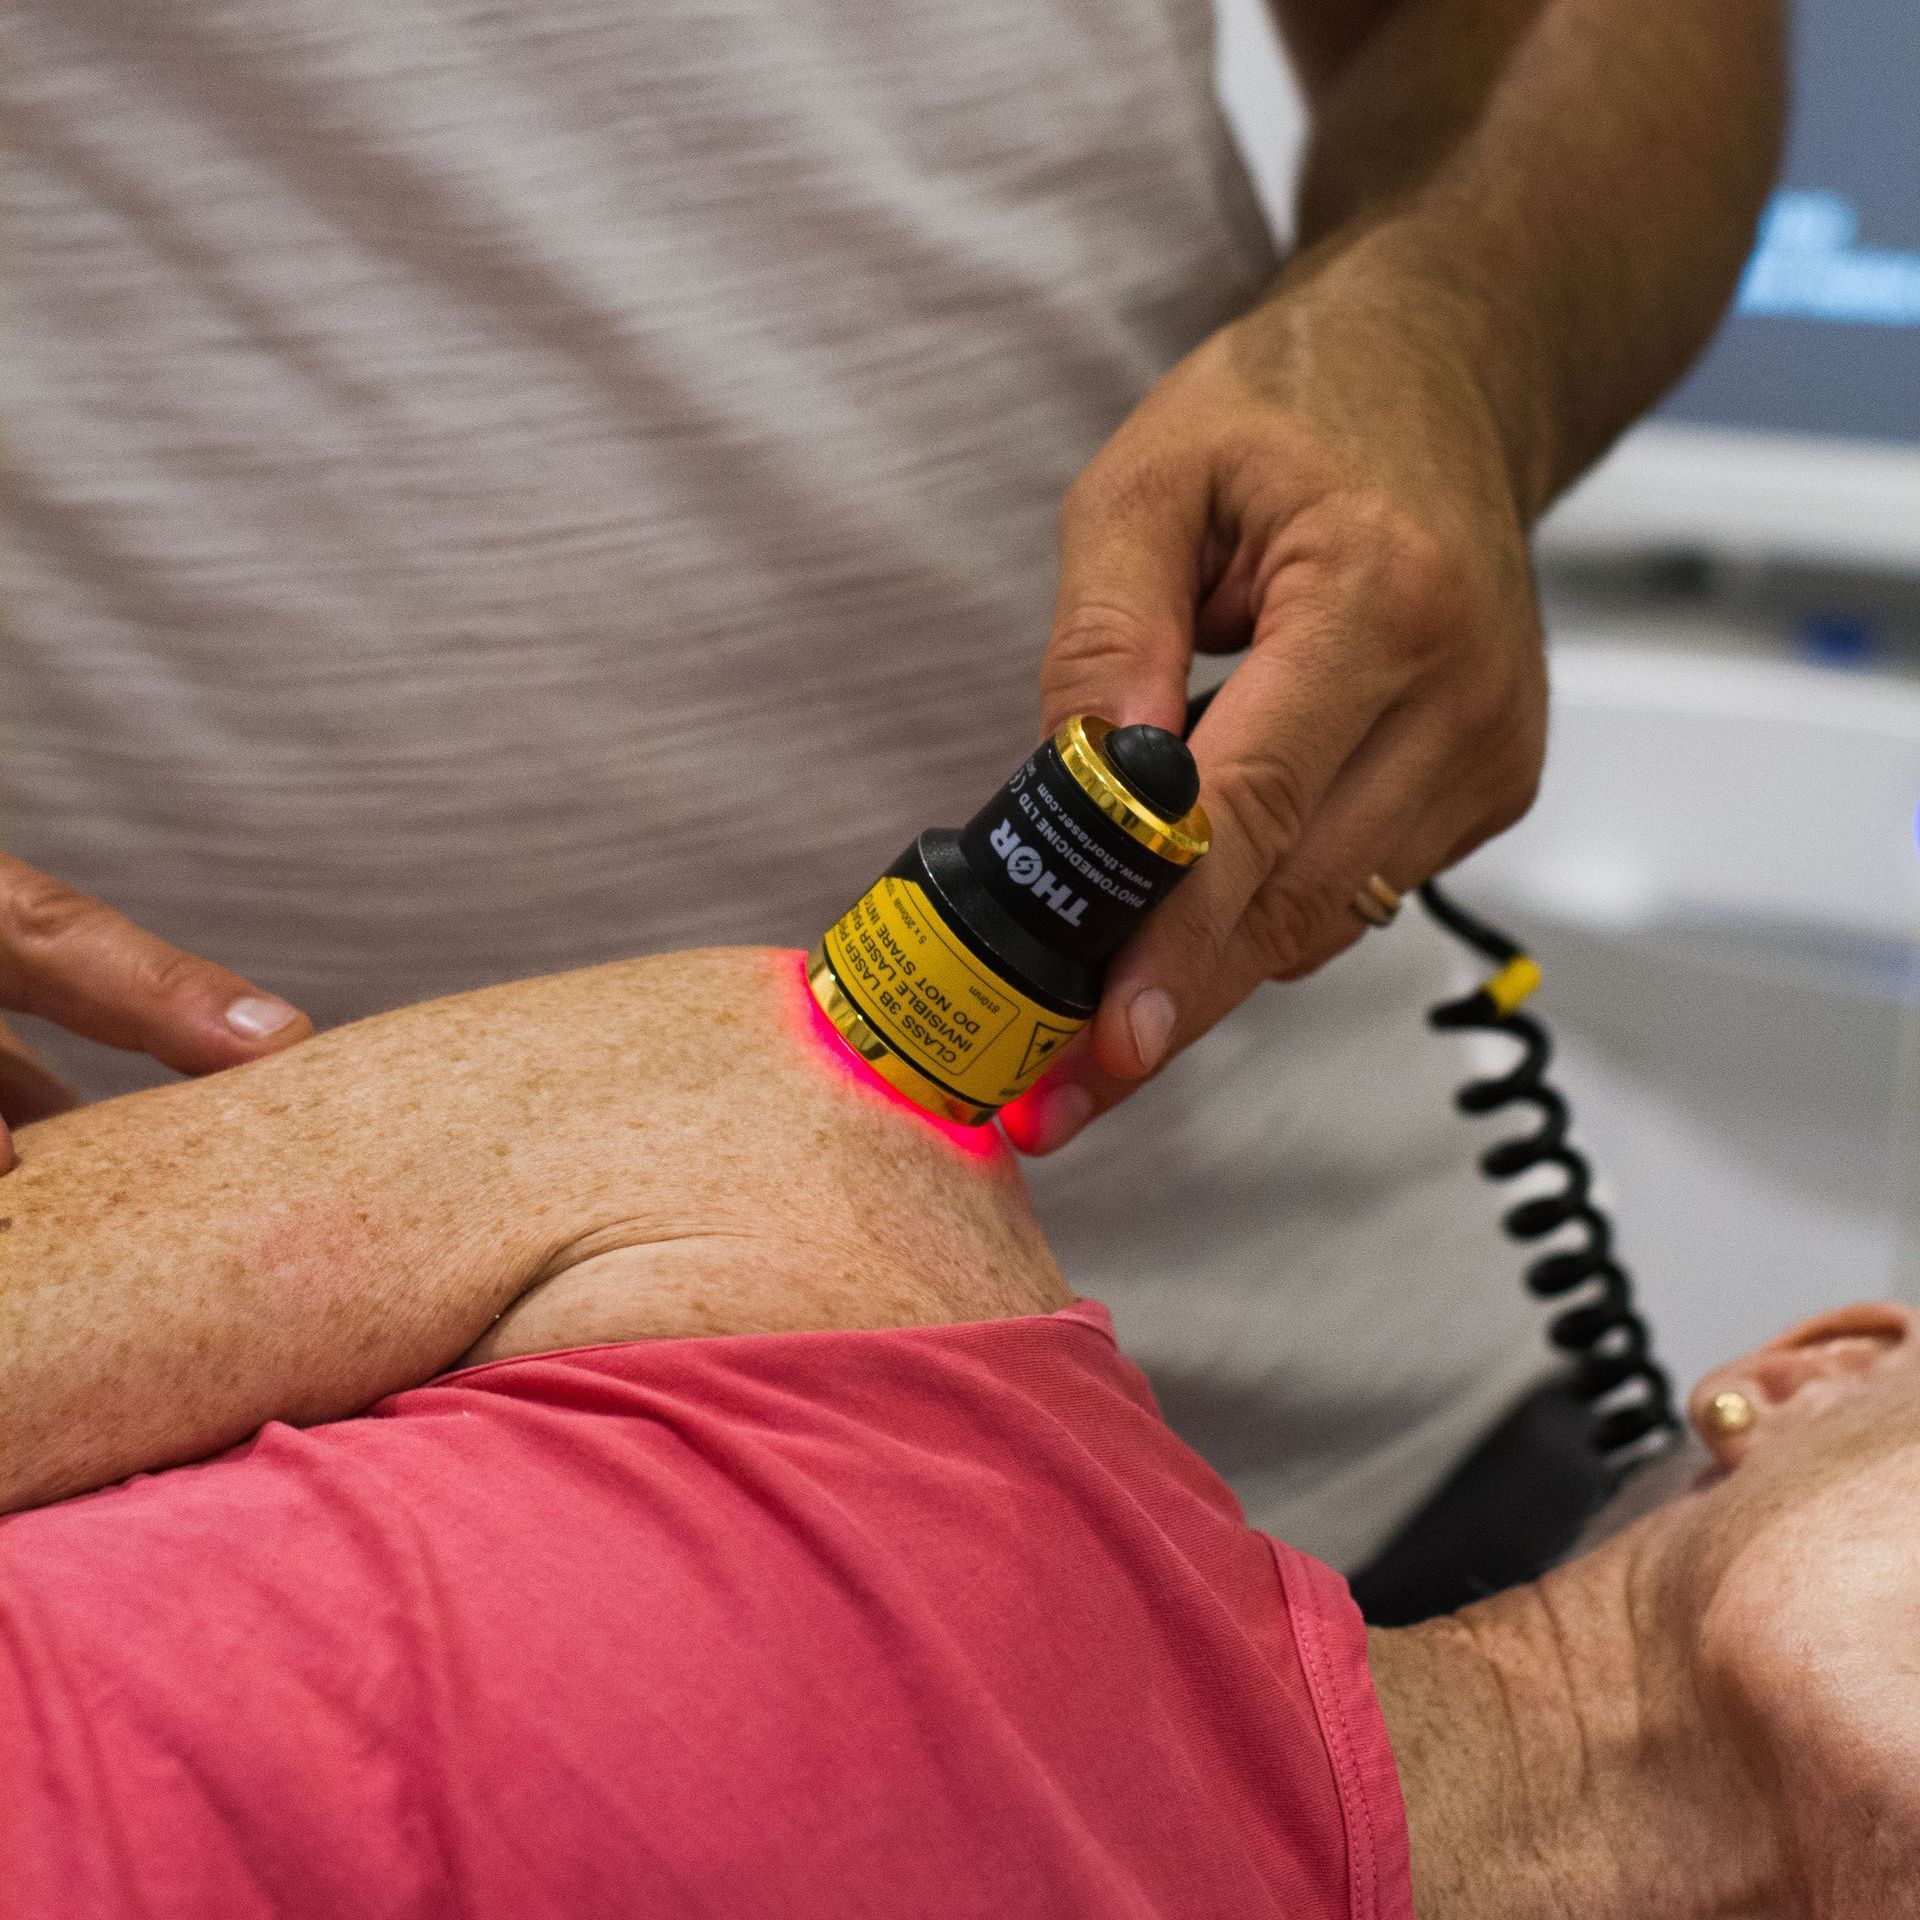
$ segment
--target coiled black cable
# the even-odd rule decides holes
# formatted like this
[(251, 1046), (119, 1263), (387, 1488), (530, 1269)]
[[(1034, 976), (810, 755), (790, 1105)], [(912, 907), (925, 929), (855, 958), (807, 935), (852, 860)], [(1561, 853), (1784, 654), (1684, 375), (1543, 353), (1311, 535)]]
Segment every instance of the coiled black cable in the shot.
[(1591, 1442), (1613, 1475), (1622, 1476), (1679, 1430), (1670, 1377), (1653, 1355), (1649, 1325), (1635, 1308), (1631, 1280), (1614, 1251), (1612, 1223), (1592, 1199), (1592, 1167), (1569, 1141), (1570, 1112), (1566, 1098), (1545, 1078), (1552, 1054), (1551, 1036), (1539, 1020), (1519, 1010), (1518, 1002), (1537, 986), (1540, 972), (1518, 943), (1462, 907), (1431, 880), (1418, 890), (1423, 908), (1444, 928), (1501, 969), (1473, 992), (1430, 1009), (1429, 1023), (1442, 1032), (1484, 1031), (1504, 1035), (1521, 1047), (1521, 1057), (1507, 1073), (1466, 1082), (1455, 1098), (1461, 1112), (1482, 1117), (1513, 1107), (1531, 1107), (1541, 1116), (1537, 1128), (1489, 1147), (1479, 1162), (1487, 1179), (1505, 1182), (1547, 1165), (1565, 1177), (1559, 1189), (1522, 1201), (1507, 1212), (1502, 1225), (1509, 1236), (1527, 1246), (1567, 1228), (1577, 1228), (1580, 1239), (1541, 1256), (1527, 1271), (1525, 1284), (1536, 1297), (1549, 1301), (1585, 1294), (1551, 1320), (1548, 1338), (1573, 1362), (1572, 1392), (1595, 1411)]
[[(1522, 1048), (1519, 1062), (1505, 1074), (1468, 1081), (1455, 1096), (1465, 1114), (1484, 1117), (1514, 1106), (1532, 1107), (1541, 1117), (1537, 1129), (1488, 1148), (1479, 1161), (1484, 1176), (1499, 1183), (1516, 1179), (1537, 1167), (1551, 1166), (1565, 1177), (1560, 1189), (1517, 1203), (1502, 1220), (1505, 1232), (1524, 1247), (1572, 1227), (1582, 1238), (1537, 1258), (1524, 1277), (1529, 1291), (1545, 1301), (1585, 1293), (1551, 1320), (1547, 1337), (1572, 1363), (1571, 1392), (1593, 1410), (1592, 1445), (1615, 1481), (1663, 1450), (1680, 1429), (1669, 1375), (1653, 1355), (1650, 1328), (1635, 1307), (1631, 1279), (1614, 1252), (1612, 1223), (1592, 1199), (1592, 1166), (1569, 1141), (1571, 1112), (1563, 1095), (1545, 1079), (1553, 1045), (1546, 1027), (1518, 1007), (1539, 982), (1539, 969), (1518, 943), (1458, 904), (1435, 881), (1417, 889), (1424, 909), (1449, 933), (1494, 963), (1499, 971), (1471, 993), (1429, 1009), (1429, 1023), (1440, 1032), (1484, 1031), (1504, 1035)], [(1189, 699), (1185, 730), (1190, 733), (1218, 689), (1208, 689)]]

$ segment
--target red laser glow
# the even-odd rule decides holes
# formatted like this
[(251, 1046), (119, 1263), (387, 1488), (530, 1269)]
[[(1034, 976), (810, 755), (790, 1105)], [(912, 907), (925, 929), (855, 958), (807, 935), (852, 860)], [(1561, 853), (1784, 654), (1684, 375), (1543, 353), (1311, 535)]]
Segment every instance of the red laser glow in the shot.
[(993, 1123), (971, 1126), (933, 1114), (886, 1081), (843, 1041), (815, 999), (807, 979), (807, 955), (798, 952), (794, 956), (799, 1005), (796, 1022), (813, 1045), (853, 1082), (945, 1137), (959, 1151), (974, 1159), (991, 1159), (1005, 1152), (1005, 1146)]

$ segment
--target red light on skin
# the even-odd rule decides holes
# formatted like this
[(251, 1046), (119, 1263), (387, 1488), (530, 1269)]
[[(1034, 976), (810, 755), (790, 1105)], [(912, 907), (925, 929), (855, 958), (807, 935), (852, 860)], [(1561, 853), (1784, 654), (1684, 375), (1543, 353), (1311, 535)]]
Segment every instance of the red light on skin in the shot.
[(810, 1043), (852, 1082), (946, 1138), (960, 1152), (973, 1159), (993, 1159), (1008, 1152), (993, 1123), (971, 1126), (931, 1113), (880, 1076), (873, 1067), (847, 1046), (815, 999), (807, 979), (807, 954), (795, 953), (795, 961), (800, 1012), (795, 1023), (804, 1029)]

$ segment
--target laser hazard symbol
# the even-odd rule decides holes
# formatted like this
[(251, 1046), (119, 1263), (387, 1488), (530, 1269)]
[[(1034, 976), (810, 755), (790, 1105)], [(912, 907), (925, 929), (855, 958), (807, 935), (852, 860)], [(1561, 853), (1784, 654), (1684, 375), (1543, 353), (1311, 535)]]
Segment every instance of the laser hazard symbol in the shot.
[(1048, 1059), (1078, 1030), (1078, 1026), (1054, 1026), (1037, 1022), (1015, 1077), (1017, 1083), (1024, 1086), (1038, 1073)]

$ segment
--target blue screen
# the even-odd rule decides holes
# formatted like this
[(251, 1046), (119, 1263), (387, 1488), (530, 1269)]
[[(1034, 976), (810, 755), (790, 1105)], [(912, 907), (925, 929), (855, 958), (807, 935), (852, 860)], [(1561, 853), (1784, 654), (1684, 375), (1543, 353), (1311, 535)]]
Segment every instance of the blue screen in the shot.
[(1728, 319), (1702, 361), (1661, 410), (1663, 419), (1904, 443), (1920, 442), (1920, 0), (1803, 0), (1795, 25), (1794, 109), (1782, 182), (1761, 223), (1759, 238)]

